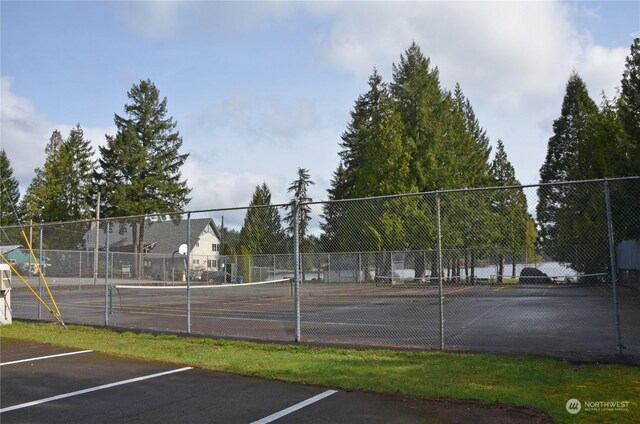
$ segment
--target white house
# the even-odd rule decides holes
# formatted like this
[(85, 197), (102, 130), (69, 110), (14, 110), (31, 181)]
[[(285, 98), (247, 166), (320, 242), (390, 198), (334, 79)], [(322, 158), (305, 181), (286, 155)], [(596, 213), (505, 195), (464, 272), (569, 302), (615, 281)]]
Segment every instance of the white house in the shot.
[[(177, 223), (170, 221), (148, 221), (145, 227), (143, 241), (143, 275), (160, 280), (171, 280), (171, 273), (174, 268), (184, 268), (184, 262), (186, 255), (179, 254), (179, 248), (182, 244), (189, 244), (190, 268), (194, 279), (203, 279), (207, 277), (203, 273), (217, 272), (221, 269), (220, 259), (222, 251), (222, 235), (212, 219), (208, 218), (190, 219), (190, 239), (187, 243), (187, 220), (182, 220)], [(137, 274), (132, 270), (135, 263), (132, 231), (129, 225), (112, 222), (109, 234), (109, 249), (111, 261), (111, 268), (117, 273), (121, 273), (125, 276)], [(85, 234), (84, 242), (86, 250), (93, 250), (95, 246), (95, 226)], [(100, 252), (105, 251), (107, 237), (105, 225), (102, 224), (98, 243)]]

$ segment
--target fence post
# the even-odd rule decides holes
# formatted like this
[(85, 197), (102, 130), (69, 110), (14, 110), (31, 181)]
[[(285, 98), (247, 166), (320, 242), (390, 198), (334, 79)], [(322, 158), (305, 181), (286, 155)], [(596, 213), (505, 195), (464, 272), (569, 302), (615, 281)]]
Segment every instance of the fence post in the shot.
[(442, 262), (441, 228), (440, 217), (440, 192), (436, 191), (436, 216), (437, 238), (437, 269), (439, 304), (439, 313), (440, 335), (440, 350), (444, 352), (444, 320), (443, 301)]
[(619, 302), (617, 290), (617, 272), (615, 252), (615, 244), (613, 230), (611, 207), (609, 181), (605, 179), (604, 184), (605, 199), (607, 220), (611, 273), (611, 277), (613, 300), (613, 304), (616, 336), (616, 351), (618, 355), (622, 355), (622, 348), (620, 324), (619, 309)]
[(186, 261), (185, 274), (186, 272), (187, 300), (186, 298), (187, 306), (187, 334), (191, 334), (191, 301), (190, 278), (190, 267), (191, 261), (190, 256), (191, 246), (190, 242), (191, 236), (191, 215), (190, 211), (187, 215), (187, 238), (186, 245), (187, 243)]
[(299, 235), (299, 208), (298, 199), (293, 199), (292, 210), (294, 218), (294, 241), (293, 245), (294, 265), (294, 295), (295, 325), (295, 342), (301, 342), (301, 325), (300, 302), (300, 255), (299, 242), (300, 244)]
[[(43, 226), (41, 222), (39, 230), (39, 263), (45, 265), (42, 269), (46, 271), (46, 263), (42, 261), (44, 260), (43, 245)], [(41, 298), (42, 296), (42, 275), (39, 274), (39, 278), (38, 293)], [(41, 309), (41, 302), (37, 302), (38, 304), (38, 320), (42, 320)]]
[(108, 316), (110, 309), (110, 294), (111, 288), (109, 284), (109, 259), (110, 227), (110, 221), (107, 221), (106, 226), (105, 249), (105, 316), (105, 326), (108, 326), (109, 322)]
[[(33, 233), (33, 222), (34, 221), (30, 220), (29, 227), (29, 245), (33, 247), (33, 239), (32, 241)], [(30, 280), (32, 273), (32, 258), (30, 254), (29, 256), (28, 269), (28, 277)]]
[(100, 192), (97, 193), (96, 214), (95, 222), (96, 228), (96, 241), (94, 249), (94, 255), (93, 268), (94, 266), (93, 275), (93, 281), (94, 285), (97, 285), (98, 274), (99, 258), (98, 259), (99, 251), (99, 235), (100, 231), (99, 227), (100, 219)]

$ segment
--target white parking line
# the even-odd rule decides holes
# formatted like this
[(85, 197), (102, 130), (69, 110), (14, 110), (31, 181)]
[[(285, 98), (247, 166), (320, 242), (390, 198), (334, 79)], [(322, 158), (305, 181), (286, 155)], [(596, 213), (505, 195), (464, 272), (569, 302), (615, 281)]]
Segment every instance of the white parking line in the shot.
[(53, 358), (72, 355), (87, 353), (94, 352), (91, 350), (84, 350), (82, 351), (78, 351), (59, 354), (45, 356), (13, 361), (8, 362), (0, 363), (0, 366), (10, 365), (15, 364), (35, 361)]
[(327, 390), (327, 391), (292, 406), (261, 419), (253, 422), (250, 424), (265, 424), (269, 423), (289, 414), (305, 407), (316, 402), (321, 400), (337, 392), (336, 390)]
[(34, 401), (16, 405), (0, 409), (0, 414), (11, 411), (37, 405), (53, 401), (80, 395), (100, 390), (136, 382), (163, 376), (192, 369), (191, 367), (182, 368), (158, 373), (117, 382), (77, 391), (55, 396)]

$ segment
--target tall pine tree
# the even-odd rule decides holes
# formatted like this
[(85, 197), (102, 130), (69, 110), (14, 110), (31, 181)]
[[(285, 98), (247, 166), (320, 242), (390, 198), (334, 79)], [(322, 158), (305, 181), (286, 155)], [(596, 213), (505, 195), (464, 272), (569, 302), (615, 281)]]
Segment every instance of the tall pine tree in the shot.
[[(561, 116), (553, 122), (553, 136), (549, 139), (545, 161), (540, 170), (540, 183), (563, 182), (570, 180), (574, 172), (577, 156), (580, 146), (588, 137), (590, 123), (598, 112), (597, 105), (589, 96), (586, 86), (576, 72), (569, 77), (561, 110)], [(542, 244), (547, 247), (551, 247), (559, 243), (557, 222), (559, 213), (567, 205), (566, 188), (561, 186), (543, 186), (538, 189), (538, 204), (536, 210), (537, 219), (540, 227), (539, 237)]]
[[(293, 198), (291, 204), (294, 202), (301, 203), (307, 203), (312, 201), (308, 193), (309, 186), (316, 184), (311, 180), (308, 169), (298, 168), (297, 175), (297, 179), (293, 181), (288, 188), (288, 192), (292, 194)], [(301, 245), (301, 251), (303, 251), (304, 240), (311, 217), (311, 207), (307, 204), (302, 204), (298, 206), (298, 234)], [(287, 231), (293, 238), (295, 223), (295, 217), (293, 208), (291, 205), (287, 208), (289, 212), (285, 215), (284, 220), (287, 224)]]
[(246, 253), (253, 255), (260, 254), (267, 254), (284, 253), (284, 247), (285, 237), (282, 228), (278, 208), (272, 205), (271, 198), (271, 192), (266, 183), (256, 186), (240, 234), (240, 243)]
[[(620, 125), (623, 129), (622, 146), (615, 145), (620, 148), (615, 167), (617, 176), (640, 176), (640, 38), (635, 38), (631, 46), (629, 55), (626, 59), (626, 63), (621, 83), (621, 90), (618, 102), (618, 113)], [(618, 240), (624, 240), (640, 238), (640, 220), (638, 216), (638, 210), (640, 210), (640, 186), (635, 182), (612, 184), (612, 204), (615, 227), (614, 232)], [(614, 123), (613, 130), (609, 131), (606, 127), (601, 132), (603, 136), (610, 131), (610, 136), (620, 133), (613, 119), (609, 119), (604, 122)]]
[[(180, 152), (183, 142), (173, 118), (168, 116), (166, 97), (161, 99), (159, 91), (150, 80), (143, 80), (133, 86), (127, 94), (130, 102), (124, 106), (126, 116), (115, 115), (114, 119), (117, 130), (116, 136), (107, 136), (107, 145), (100, 147), (100, 171), (95, 174), (96, 183), (102, 195), (102, 208), (105, 216), (117, 216), (138, 215), (154, 213), (169, 213), (182, 210), (188, 202), (190, 190), (182, 176), (181, 168), (189, 155)], [(134, 253), (143, 253), (145, 226), (151, 223), (143, 218), (130, 222), (133, 239)], [(141, 274), (140, 264), (135, 262), (136, 273)]]
[(629, 55), (626, 60), (626, 64), (621, 83), (621, 91), (619, 101), (619, 116), (628, 139), (629, 160), (625, 172), (626, 175), (640, 175), (640, 38), (635, 38)]
[(393, 64), (393, 80), (390, 86), (390, 91), (396, 104), (403, 123), (405, 143), (412, 147), (411, 173), (412, 179), (420, 191), (431, 191), (443, 188), (442, 182), (435, 179), (433, 173), (438, 166), (440, 146), (444, 143), (446, 132), (441, 118), (448, 110), (443, 100), (444, 94), (440, 86), (438, 68), (430, 69), (430, 59), (424, 56), (418, 45), (414, 42), (401, 57), (398, 64)]
[[(526, 245), (533, 241), (527, 237), (527, 232), (530, 227), (531, 218), (527, 210), (527, 200), (522, 188), (513, 188), (509, 189), (499, 189), (492, 193), (491, 205), (495, 219), (492, 221), (494, 225), (494, 237), (498, 250), (499, 259), (498, 279), (501, 283), (505, 272), (505, 258), (510, 256), (512, 263), (511, 275), (515, 277), (516, 264), (519, 259), (523, 259), (532, 250), (532, 246)], [(513, 186), (521, 185), (515, 176), (515, 169), (509, 161), (502, 141), (498, 139), (496, 152), (490, 168), (490, 174), (493, 179), (493, 183), (498, 187)]]
[(58, 130), (54, 130), (45, 149), (47, 155), (44, 166), (35, 170), (35, 176), (25, 194), (21, 206), (25, 219), (48, 222), (55, 221), (69, 221), (89, 218), (92, 214), (92, 201), (91, 197), (93, 173), (95, 169), (94, 152), (89, 140), (85, 139), (82, 129), (78, 123), (70, 132), (68, 138), (64, 139)]
[[(403, 139), (403, 128), (400, 115), (387, 87), (375, 68), (369, 79), (369, 91), (358, 98), (351, 114), (351, 120), (342, 136), (341, 150), (342, 167), (335, 181), (330, 194), (334, 200), (416, 192), (417, 188), (411, 177), (411, 162), (414, 146)], [(341, 213), (330, 216), (325, 208), (325, 218), (341, 217), (344, 222), (327, 222), (325, 226), (339, 232), (333, 235), (343, 251), (388, 249), (400, 243), (398, 228), (402, 226), (402, 214), (384, 209), (384, 206), (375, 207), (367, 203), (356, 203), (348, 205), (332, 205), (328, 208), (339, 209)]]
[(298, 203), (297, 209), (298, 215), (298, 230), (299, 250), (301, 257), (300, 263), (303, 264), (302, 269), (302, 281), (305, 281), (305, 267), (302, 259), (304, 258), (303, 254), (307, 252), (310, 246), (310, 242), (306, 238), (307, 230), (311, 217), (311, 205), (304, 204), (312, 201), (308, 193), (308, 186), (316, 184), (311, 180), (308, 169), (298, 168), (297, 175), (297, 179), (292, 182), (288, 189), (288, 193), (292, 193), (293, 197), (291, 204), (287, 207), (288, 211), (284, 219), (287, 224), (287, 229), (290, 236), (293, 237), (295, 233), (295, 217), (293, 205), (294, 202)]
[(12, 168), (10, 162), (4, 149), (0, 150), (0, 226), (14, 225), (19, 223), (19, 218), (17, 210), (20, 195), (18, 182), (14, 177)]

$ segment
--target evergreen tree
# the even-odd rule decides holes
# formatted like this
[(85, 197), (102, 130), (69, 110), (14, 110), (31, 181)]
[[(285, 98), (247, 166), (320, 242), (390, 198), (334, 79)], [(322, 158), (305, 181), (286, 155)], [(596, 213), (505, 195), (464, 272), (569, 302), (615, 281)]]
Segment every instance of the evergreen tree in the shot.
[(631, 48), (630, 55), (627, 57), (625, 69), (621, 83), (621, 91), (619, 101), (619, 115), (624, 129), (628, 137), (629, 161), (625, 171), (625, 175), (640, 175), (640, 38), (635, 38)]
[(457, 130), (459, 141), (456, 147), (455, 152), (457, 160), (454, 171), (460, 183), (459, 187), (480, 187), (485, 186), (491, 183), (490, 172), (489, 173), (490, 163), (489, 158), (491, 153), (491, 149), (486, 131), (482, 128), (477, 118), (470, 102), (464, 95), (459, 84), (456, 84), (455, 89), (453, 94), (454, 104), (453, 114), (461, 119), (463, 125)]
[(257, 185), (255, 190), (240, 233), (240, 245), (244, 248), (246, 253), (253, 255), (260, 254), (266, 254), (283, 253), (285, 236), (281, 226), (280, 217), (277, 207), (273, 206), (271, 202), (271, 192), (265, 182), (261, 185)]
[[(188, 202), (190, 190), (180, 171), (188, 156), (179, 152), (183, 142), (173, 118), (168, 116), (166, 97), (161, 99), (159, 91), (150, 80), (143, 80), (133, 86), (127, 94), (130, 102), (124, 106), (125, 117), (116, 114), (114, 119), (117, 130), (116, 136), (107, 136), (107, 145), (100, 148), (101, 157), (99, 161), (101, 170), (95, 176), (96, 182), (102, 195), (102, 208), (105, 216), (120, 216), (175, 212), (183, 209)], [(130, 223), (135, 253), (143, 253), (145, 225), (151, 224), (142, 218)], [(141, 271), (137, 262), (134, 267), (139, 276)]]
[(64, 141), (62, 135), (58, 130), (54, 130), (45, 149), (46, 158), (43, 167), (35, 168), (35, 176), (26, 191), (21, 204), (21, 213), (26, 220), (31, 220), (40, 222), (53, 221), (60, 221), (64, 220), (64, 209), (61, 205), (60, 199), (63, 195), (61, 186), (57, 177), (62, 171), (61, 167), (60, 152)]
[[(568, 181), (575, 173), (574, 168), (581, 143), (588, 138), (590, 122), (599, 111), (595, 103), (589, 96), (583, 80), (574, 72), (568, 80), (566, 91), (561, 110), (561, 116), (553, 122), (553, 136), (549, 139), (545, 161), (540, 171), (540, 182), (543, 183)], [(558, 234), (557, 219), (560, 212), (566, 205), (566, 187), (560, 186), (543, 186), (538, 189), (537, 221), (540, 227), (539, 237), (542, 246), (551, 247), (558, 243)]]
[(74, 128), (71, 129), (69, 135), (64, 144), (62, 161), (64, 161), (64, 185), (63, 189), (65, 196), (63, 201), (67, 208), (68, 215), (72, 219), (84, 219), (92, 216), (92, 205), (95, 203), (91, 197), (93, 190), (93, 174), (95, 170), (95, 162), (93, 159), (94, 151), (91, 146), (90, 141), (84, 138), (84, 132), (78, 123)]
[(92, 177), (95, 169), (94, 152), (89, 140), (85, 140), (82, 128), (78, 124), (71, 130), (67, 139), (63, 139), (61, 134), (57, 129), (53, 132), (45, 151), (47, 156), (43, 167), (35, 170), (36, 174), (23, 199), (21, 207), (26, 219), (31, 219), (35, 221), (65, 221), (85, 219), (92, 216)]
[[(340, 156), (344, 164), (331, 194), (336, 199), (360, 198), (412, 192), (418, 191), (411, 177), (410, 163), (414, 147), (403, 140), (403, 128), (401, 118), (386, 85), (375, 69), (369, 80), (369, 91), (358, 98), (351, 114), (351, 121), (342, 136)], [(361, 202), (347, 205), (339, 205), (342, 222), (328, 225), (340, 231), (335, 235), (343, 251), (388, 249), (397, 244), (402, 218), (397, 212), (387, 209), (378, 202), (375, 207), (368, 203)]]
[[(425, 57), (415, 42), (401, 55), (399, 65), (393, 64), (393, 79), (390, 89), (401, 116), (404, 129), (404, 141), (409, 147), (413, 146), (410, 165), (412, 180), (421, 191), (482, 186), (489, 182), (488, 174), (490, 149), (489, 140), (476, 117), (469, 100), (465, 98), (458, 84), (452, 94), (441, 88), (437, 68), (430, 69), (430, 60)], [(487, 238), (482, 235), (488, 232), (487, 223), (480, 218), (488, 213), (488, 203), (479, 197), (475, 200), (471, 197), (451, 196), (441, 211), (455, 214), (450, 216), (443, 214), (441, 225), (446, 229), (443, 243), (450, 249), (466, 246), (474, 246)], [(418, 213), (423, 218), (421, 235), (411, 236), (411, 248), (418, 250), (435, 248), (435, 237), (430, 235), (435, 227), (433, 205), (424, 205)], [(426, 256), (418, 255), (415, 259), (416, 278), (423, 278)], [(472, 216), (478, 218), (473, 225), (468, 218), (461, 222), (459, 215)]]
[(19, 218), (17, 210), (20, 194), (18, 181), (14, 178), (12, 167), (4, 149), (0, 150), (0, 226), (4, 226), (15, 225), (19, 223)]
[(341, 161), (334, 172), (328, 191), (328, 202), (323, 205), (323, 215), (322, 213), (323, 222), (321, 228), (323, 232), (320, 239), (320, 242), (324, 250), (330, 252), (335, 252), (340, 250), (340, 240), (338, 236), (342, 230), (342, 225), (345, 221), (346, 213), (346, 205), (338, 200), (343, 199), (346, 192), (345, 181), (345, 169)]
[(390, 85), (390, 90), (395, 101), (403, 123), (405, 142), (412, 146), (411, 176), (420, 191), (431, 191), (443, 188), (438, 181), (434, 180), (433, 171), (437, 167), (439, 146), (443, 145), (445, 134), (441, 116), (448, 111), (443, 101), (444, 94), (440, 87), (438, 68), (430, 69), (430, 59), (424, 56), (418, 45), (414, 42), (400, 58), (399, 64), (393, 64), (393, 81)]
[[(335, 176), (329, 196), (334, 200), (371, 197), (416, 192), (417, 187), (412, 176), (411, 161), (415, 148), (412, 140), (405, 139), (401, 116), (388, 88), (375, 68), (369, 79), (369, 91), (358, 98), (351, 113), (351, 120), (342, 136), (341, 165)], [(325, 208), (325, 230), (332, 246), (342, 251), (383, 250), (396, 250), (408, 248), (410, 240), (407, 226), (416, 212), (415, 199), (395, 199), (380, 201), (363, 201), (352, 203), (330, 203)], [(390, 270), (389, 256), (385, 255), (376, 263), (378, 275), (388, 275)]]
[[(303, 168), (298, 168), (297, 174), (298, 178), (292, 182), (287, 191), (293, 194), (292, 204), (288, 207), (289, 211), (284, 218), (288, 225), (288, 231), (292, 238), (295, 233), (295, 218), (293, 206), (293, 202), (298, 202), (298, 234), (300, 258), (300, 263), (303, 263), (304, 253), (308, 252), (309, 243), (306, 239), (306, 235), (309, 222), (311, 219), (311, 208), (309, 204), (304, 204), (312, 201), (308, 194), (308, 186), (315, 184), (310, 178), (309, 171)], [(305, 268), (303, 264), (302, 269), (302, 281), (305, 281)]]
[(359, 97), (351, 114), (352, 119), (342, 137), (340, 156), (344, 162), (347, 193), (343, 193), (345, 198), (364, 197), (404, 193), (416, 191), (416, 187), (409, 177), (411, 156), (415, 147), (411, 144), (403, 142), (403, 127), (401, 118), (387, 88), (376, 69), (369, 78), (369, 91)]
[[(70, 132), (68, 138), (64, 139), (58, 130), (54, 130), (45, 149), (46, 157), (44, 166), (35, 170), (35, 175), (23, 198), (20, 208), (25, 219), (41, 222), (69, 221), (86, 219), (92, 216), (92, 178), (96, 163), (92, 158), (94, 153), (89, 140), (85, 140), (82, 128), (77, 124)], [(86, 223), (67, 224), (63, 227), (45, 227), (45, 236), (43, 242), (46, 247), (58, 249), (74, 249), (79, 247), (88, 228)]]
[[(313, 201), (308, 195), (308, 186), (316, 184), (310, 179), (309, 170), (302, 168), (298, 168), (297, 174), (298, 178), (292, 182), (288, 189), (288, 192), (293, 194), (293, 201), (300, 203), (307, 203)], [(311, 207), (307, 204), (298, 205), (299, 229), (299, 239), (301, 244), (306, 234), (306, 230), (311, 217)], [(292, 237), (294, 233), (295, 220), (293, 208), (290, 205), (288, 214), (283, 218), (288, 225), (287, 230)]]
[[(496, 190), (492, 194), (491, 204), (494, 215), (494, 237), (497, 243), (499, 259), (498, 279), (500, 283), (505, 273), (504, 267), (506, 255), (512, 258), (512, 277), (515, 277), (515, 268), (517, 260), (523, 256), (530, 249), (527, 245), (527, 234), (530, 217), (527, 210), (527, 200), (522, 188)], [(497, 187), (513, 186), (521, 185), (515, 176), (515, 171), (508, 159), (502, 141), (498, 139), (496, 152), (489, 172)]]

